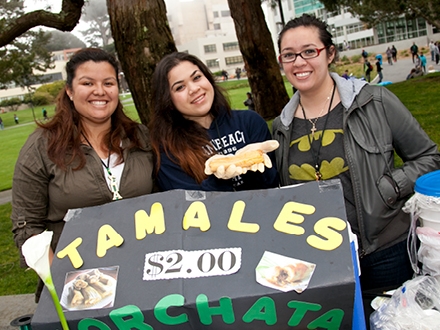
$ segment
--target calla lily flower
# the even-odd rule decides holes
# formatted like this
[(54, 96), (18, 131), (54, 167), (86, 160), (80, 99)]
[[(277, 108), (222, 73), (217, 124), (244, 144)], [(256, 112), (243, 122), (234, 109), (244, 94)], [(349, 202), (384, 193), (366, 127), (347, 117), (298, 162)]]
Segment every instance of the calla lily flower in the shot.
[(69, 328), (53, 283), (50, 268), (50, 262), (49, 258), (50, 244), (54, 233), (50, 231), (45, 231), (40, 234), (33, 236), (27, 239), (22, 246), (22, 253), (26, 261), (27, 265), (35, 271), (47, 287), (51, 295), (57, 312), (60, 319), (63, 330), (69, 330)]
[(52, 241), (53, 232), (49, 231), (45, 231), (40, 234), (33, 236), (26, 240), (22, 247), (22, 253), (26, 261), (27, 265), (35, 271), (44, 282), (47, 278), (51, 277), (49, 255), (50, 247), (51, 239)]

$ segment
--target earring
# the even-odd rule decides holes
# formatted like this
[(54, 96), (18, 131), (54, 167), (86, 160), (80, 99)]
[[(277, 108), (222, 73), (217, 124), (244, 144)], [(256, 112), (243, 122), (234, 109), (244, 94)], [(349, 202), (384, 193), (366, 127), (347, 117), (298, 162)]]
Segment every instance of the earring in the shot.
[(73, 101), (73, 97), (71, 95), (70, 100)]

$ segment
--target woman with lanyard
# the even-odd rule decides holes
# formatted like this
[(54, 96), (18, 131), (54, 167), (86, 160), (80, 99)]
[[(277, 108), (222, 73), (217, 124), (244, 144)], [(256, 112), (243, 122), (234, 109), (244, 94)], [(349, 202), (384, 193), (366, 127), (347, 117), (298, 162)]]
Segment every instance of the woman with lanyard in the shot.
[(226, 155), (235, 153), (240, 149), (248, 145), (272, 139), (267, 124), (260, 115), (252, 111), (231, 111), (229, 104), (206, 65), (193, 55), (176, 52), (166, 56), (157, 64), (152, 81), (153, 90), (152, 94), (153, 112), (150, 124), (151, 139), (156, 158), (157, 185), (163, 191), (177, 189), (215, 191), (226, 191), (270, 188), (278, 186), (278, 178), (275, 166), (266, 169), (262, 173), (249, 171), (245, 174), (237, 175), (221, 179), (214, 175), (205, 175), (205, 162), (212, 156), (218, 154)]
[[(99, 49), (88, 48), (77, 51), (66, 65), (67, 78), (65, 87), (60, 93), (57, 100), (55, 115), (50, 121), (43, 123), (36, 122), (39, 128), (31, 134), (21, 150), (15, 168), (12, 190), (12, 219), (14, 238), (19, 249), (26, 239), (47, 230), (54, 232), (51, 248), (54, 251), (64, 225), (63, 219), (69, 209), (81, 208), (98, 205), (124, 198), (134, 197), (150, 193), (153, 187), (152, 170), (153, 172), (152, 153), (147, 128), (135, 122), (125, 115), (119, 98), (118, 65), (114, 57)], [(42, 285), (36, 291), (36, 300), (38, 301)], [(21, 265), (25, 266), (24, 258), (21, 258)]]
[[(406, 239), (410, 223), (409, 215), (400, 210), (412, 193), (415, 180), (420, 176), (440, 167), (440, 157), (436, 144), (430, 139), (410, 113), (394, 94), (384, 87), (370, 85), (366, 82), (358, 79), (347, 80), (334, 73), (329, 72), (329, 67), (337, 58), (337, 50), (325, 23), (312, 16), (306, 14), (287, 23), (279, 35), (279, 60), (289, 81), (297, 91), (273, 124), (273, 136), (281, 145), (276, 151), (276, 160), (282, 186), (317, 180), (339, 179), (343, 188), (347, 217), (353, 232), (358, 236), (361, 270), (361, 285), (363, 290), (389, 286), (399, 286), (413, 275), (406, 248)], [(400, 156), (404, 163), (402, 167), (394, 168), (394, 151)]]

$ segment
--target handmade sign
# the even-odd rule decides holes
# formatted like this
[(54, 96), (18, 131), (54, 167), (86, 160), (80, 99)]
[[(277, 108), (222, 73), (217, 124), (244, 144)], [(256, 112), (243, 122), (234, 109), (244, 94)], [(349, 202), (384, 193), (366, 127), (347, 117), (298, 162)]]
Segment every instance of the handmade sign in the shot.
[[(209, 192), (177, 190), (116, 201), (102, 206), (73, 210), (61, 236), (52, 266), (52, 274), (70, 329), (86, 330), (131, 329), (288, 329), (352, 329), (355, 281), (341, 185), (337, 179), (280, 189), (234, 192)], [(32, 330), (50, 330), (61, 328), (49, 293), (45, 289), (32, 321)]]

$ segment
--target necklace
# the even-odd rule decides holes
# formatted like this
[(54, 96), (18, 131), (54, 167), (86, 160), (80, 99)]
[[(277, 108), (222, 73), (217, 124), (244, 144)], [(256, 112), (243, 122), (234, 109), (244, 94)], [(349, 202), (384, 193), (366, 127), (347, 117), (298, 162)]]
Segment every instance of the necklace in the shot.
[[(116, 177), (111, 173), (110, 166), (111, 149), (111, 145), (109, 142), (107, 164), (105, 164), (103, 160), (100, 157), (100, 160), (107, 172), (109, 181), (110, 183), (110, 190), (112, 191), (113, 195), (113, 200), (118, 200), (124, 198), (120, 195), (118, 186), (116, 181)], [(93, 146), (91, 144), (87, 138), (84, 134), (85, 133), (81, 133), (84, 138), (89, 146), (94, 150)]]
[(311, 132), (311, 136), (307, 134), (310, 145), (310, 148), (315, 165), (315, 177), (316, 181), (318, 181), (322, 179), (322, 175), (320, 172), (319, 159), (319, 155), (322, 144), (322, 142), (327, 125), (330, 111), (334, 96), (336, 88), (336, 84), (333, 80), (333, 85), (330, 102), (328, 108), (327, 115), (321, 136), (321, 142), (318, 147), (316, 154), (312, 146), (312, 142), (314, 137), (314, 132), (316, 131), (316, 127), (315, 126), (316, 122), (319, 117), (313, 122), (309, 119), (307, 119), (305, 111), (300, 101), (299, 103), (300, 105), (303, 113), (304, 119), (308, 120), (312, 125)]
[(314, 134), (316, 131), (316, 124), (318, 120), (321, 116), (322, 115), (326, 104), (328, 100), (329, 102), (330, 97), (332, 97), (334, 93), (334, 84), (331, 91), (329, 95), (326, 99), (324, 105), (323, 103), (323, 107), (317, 117), (313, 120), (309, 118), (306, 118), (304, 108), (301, 102), (301, 100), (299, 100), (299, 104), (301, 107), (304, 115), (304, 119), (308, 120), (312, 125), (311, 130), (312, 139), (314, 138)]

